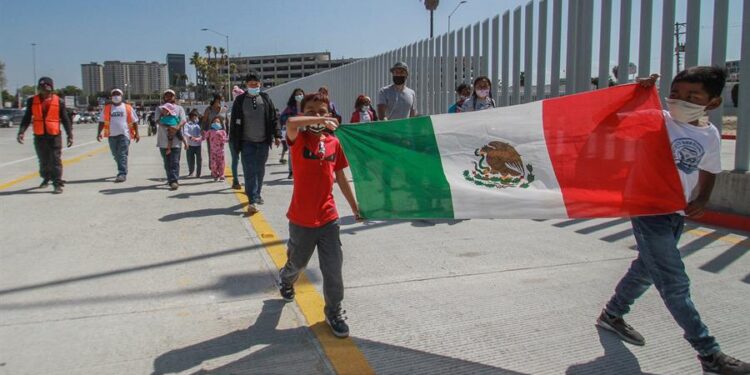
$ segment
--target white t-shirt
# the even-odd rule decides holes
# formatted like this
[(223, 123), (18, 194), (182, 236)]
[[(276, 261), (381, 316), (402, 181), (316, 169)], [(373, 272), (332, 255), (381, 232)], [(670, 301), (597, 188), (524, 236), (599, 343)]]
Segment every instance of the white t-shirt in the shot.
[[(126, 135), (129, 139), (130, 135), (129, 128), (129, 124), (127, 123), (126, 106), (123, 102), (118, 105), (112, 104), (111, 107), (111, 112), (109, 128), (110, 128), (110, 136)], [(133, 122), (137, 122), (138, 118), (137, 114), (131, 105), (131, 114)], [(103, 114), (100, 118), (104, 118)]]
[(686, 202), (689, 202), (697, 196), (696, 188), (699, 178), (699, 169), (715, 174), (721, 173), (720, 135), (717, 128), (711, 123), (704, 126), (696, 126), (676, 121), (671, 116), (665, 109), (664, 113), (665, 121), (669, 136), (673, 156), (683, 186)]

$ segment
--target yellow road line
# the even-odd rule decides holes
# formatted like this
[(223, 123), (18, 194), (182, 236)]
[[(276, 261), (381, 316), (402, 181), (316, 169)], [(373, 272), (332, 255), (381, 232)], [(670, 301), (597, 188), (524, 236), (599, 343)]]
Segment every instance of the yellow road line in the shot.
[[(68, 166), (79, 162), (87, 158), (89, 158), (108, 149), (108, 146), (104, 146), (69, 159), (63, 160), (63, 166)], [(17, 184), (39, 176), (39, 172), (35, 172), (20, 177), (2, 184), (0, 186), (0, 190), (6, 189)]]
[(750, 239), (746, 238), (743, 238), (725, 233), (712, 232), (696, 228), (686, 231), (686, 233), (699, 237), (706, 237), (724, 242), (735, 245), (739, 244), (743, 244), (750, 248)]
[[(337, 373), (344, 375), (355, 374), (359, 375), (374, 374), (374, 370), (370, 366), (365, 357), (351, 338), (340, 339), (334, 336), (327, 325), (323, 311), (325, 303), (323, 298), (303, 272), (295, 284), (295, 300), (306, 319), (308, 324), (320, 343), (327, 357)], [(283, 267), (286, 262), (286, 249), (271, 226), (266, 220), (261, 211), (249, 217), (250, 222), (275, 265), (277, 269)], [(242, 190), (236, 190), (235, 194), (238, 200), (244, 205), (248, 204), (248, 199)], [(227, 181), (231, 180), (231, 168), (226, 168)]]

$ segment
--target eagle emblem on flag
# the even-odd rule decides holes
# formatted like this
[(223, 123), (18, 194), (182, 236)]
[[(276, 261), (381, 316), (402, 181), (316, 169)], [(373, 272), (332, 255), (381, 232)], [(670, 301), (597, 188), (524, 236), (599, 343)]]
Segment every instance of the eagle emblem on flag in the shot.
[(474, 165), (473, 169), (466, 170), (462, 173), (466, 180), (476, 185), (499, 189), (516, 187), (523, 188), (528, 188), (530, 183), (534, 181), (533, 167), (530, 163), (525, 165), (519, 153), (513, 146), (508, 143), (499, 141), (492, 141), (482, 147), (475, 150), (473, 154), (479, 158), (471, 163)]

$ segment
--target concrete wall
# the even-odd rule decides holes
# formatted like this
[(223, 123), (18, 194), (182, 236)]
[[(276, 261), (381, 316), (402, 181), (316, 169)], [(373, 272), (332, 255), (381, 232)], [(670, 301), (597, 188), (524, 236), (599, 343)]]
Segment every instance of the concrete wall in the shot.
[(717, 176), (716, 184), (713, 191), (708, 205), (710, 209), (718, 211), (750, 216), (750, 173), (741, 173), (725, 171)]

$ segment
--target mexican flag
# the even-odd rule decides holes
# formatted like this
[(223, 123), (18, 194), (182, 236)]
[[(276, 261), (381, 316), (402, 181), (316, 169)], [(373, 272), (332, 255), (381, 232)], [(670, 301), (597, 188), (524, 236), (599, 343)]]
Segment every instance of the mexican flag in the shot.
[(669, 213), (685, 208), (684, 194), (673, 158), (660, 102), (655, 88), (645, 88), (632, 84), (530, 103), (482, 111), (419, 117), (410, 119), (340, 126), (337, 133), (350, 164), (356, 194), (362, 215), (369, 219), (573, 218), (620, 217)]

